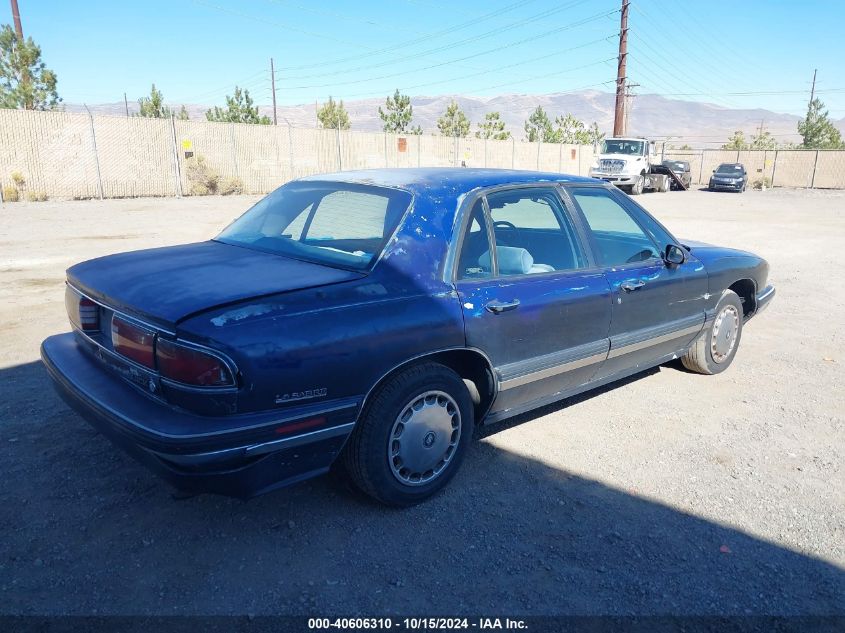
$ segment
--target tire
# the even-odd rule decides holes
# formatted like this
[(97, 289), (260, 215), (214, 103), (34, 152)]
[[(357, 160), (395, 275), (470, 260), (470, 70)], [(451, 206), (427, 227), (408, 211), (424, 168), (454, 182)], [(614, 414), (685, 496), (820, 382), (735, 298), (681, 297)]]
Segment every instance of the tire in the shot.
[[(380, 503), (398, 507), (407, 507), (424, 501), (442, 489), (456, 473), (471, 442), (474, 428), (474, 412), (470, 394), (460, 375), (440, 363), (426, 362), (409, 367), (390, 378), (373, 393), (342, 453), (343, 466), (357, 488)], [(429, 411), (421, 416), (420, 411)]]
[(638, 178), (633, 185), (631, 185), (630, 195), (635, 196), (633, 195), (638, 195), (642, 194), (644, 185), (644, 181), (645, 179), (643, 175), (639, 175)]
[(716, 307), (714, 319), (681, 359), (683, 364), (688, 370), (707, 375), (717, 374), (726, 370), (731, 364), (737, 352), (741, 339), (743, 319), (743, 309), (739, 296), (731, 290), (725, 290)]

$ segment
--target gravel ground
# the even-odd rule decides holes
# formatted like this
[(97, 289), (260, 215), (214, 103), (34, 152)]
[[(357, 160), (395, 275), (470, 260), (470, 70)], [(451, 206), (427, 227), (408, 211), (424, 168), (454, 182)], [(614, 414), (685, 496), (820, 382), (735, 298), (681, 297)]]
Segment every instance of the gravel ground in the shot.
[(695, 191), (644, 195), (639, 200), (680, 236), (749, 249), (768, 258), (778, 294), (770, 308), (749, 324), (731, 370), (708, 378), (669, 366), (486, 430), (473, 446), (460, 473), (443, 494), (416, 508), (397, 512), (371, 504), (328, 476), (246, 502), (210, 496), (181, 499), (165, 484), (109, 444), (56, 397), (38, 360), (38, 343), (49, 334), (68, 330), (63, 305), (63, 270), (73, 262), (109, 253), (208, 238), (246, 208), (255, 198), (152, 199), (5, 205), (0, 210), (0, 427), (0, 613), (29, 614), (673, 614), (845, 614), (845, 391), (843, 387), (845, 300), (841, 291), (841, 247), (845, 242), (845, 192), (778, 190), (737, 195)]

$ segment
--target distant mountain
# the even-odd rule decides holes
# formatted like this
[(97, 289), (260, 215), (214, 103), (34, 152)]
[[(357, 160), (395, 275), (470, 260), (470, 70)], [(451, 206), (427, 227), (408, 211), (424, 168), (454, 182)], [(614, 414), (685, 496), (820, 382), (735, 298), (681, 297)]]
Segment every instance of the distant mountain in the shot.
[[(668, 144), (679, 146), (685, 143), (695, 147), (715, 147), (740, 129), (749, 137), (757, 132), (761, 124), (781, 142), (800, 142), (797, 130), (798, 116), (761, 109), (731, 109), (707, 103), (670, 99), (657, 95), (645, 94), (634, 97), (629, 117), (628, 134), (658, 138), (670, 137)], [(490, 97), (477, 97), (457, 95), (419, 96), (412, 98), (415, 125), (421, 125), (426, 134), (437, 132), (436, 122), (452, 99), (456, 100), (472, 122), (474, 131), (486, 112), (499, 111), (508, 129), (518, 140), (524, 137), (523, 124), (537, 105), (541, 105), (551, 117), (571, 113), (589, 125), (594, 121), (608, 134), (612, 129), (615, 95), (597, 90), (538, 95), (507, 94)], [(378, 116), (378, 107), (384, 105), (384, 98), (345, 102), (353, 130), (381, 131), (381, 122)], [(277, 109), (279, 125), (287, 122), (296, 127), (316, 127), (315, 103), (294, 106), (281, 106)], [(125, 115), (124, 102), (89, 105), (92, 113), (119, 116)], [(191, 118), (204, 120), (207, 105), (185, 104)], [(66, 104), (66, 111), (84, 112), (84, 105)], [(260, 112), (272, 117), (272, 107), (261, 105)], [(845, 133), (845, 118), (833, 122)], [(137, 111), (137, 102), (129, 104), (130, 112)]]

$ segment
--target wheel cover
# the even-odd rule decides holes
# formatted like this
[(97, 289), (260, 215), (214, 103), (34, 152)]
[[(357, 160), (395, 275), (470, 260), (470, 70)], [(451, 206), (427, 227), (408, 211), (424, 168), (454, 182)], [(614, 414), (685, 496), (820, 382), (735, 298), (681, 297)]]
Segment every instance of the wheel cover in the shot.
[(723, 308), (716, 317), (713, 327), (711, 338), (711, 355), (715, 363), (721, 364), (729, 358), (736, 344), (737, 337), (739, 330), (739, 314), (737, 308), (731, 304)]
[(460, 440), (462, 428), (460, 410), (454, 399), (443, 391), (428, 391), (413, 398), (402, 410), (395, 420), (388, 440), (387, 457), (393, 475), (404, 485), (417, 486), (427, 484), (443, 473), (453, 458)]

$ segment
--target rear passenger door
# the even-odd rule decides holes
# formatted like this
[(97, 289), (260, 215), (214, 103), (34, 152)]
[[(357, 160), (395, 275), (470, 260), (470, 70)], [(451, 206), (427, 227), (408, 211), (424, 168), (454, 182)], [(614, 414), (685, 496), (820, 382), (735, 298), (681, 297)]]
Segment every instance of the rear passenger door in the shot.
[(572, 186), (565, 188), (580, 211), (591, 238), (596, 259), (611, 287), (613, 311), (609, 333), (610, 349), (608, 358), (595, 378), (600, 379), (628, 373), (639, 365), (649, 365), (666, 360), (686, 346), (703, 327), (708, 284), (706, 272), (700, 262), (690, 255), (682, 265), (667, 265), (662, 256), (667, 244), (676, 242), (669, 233), (641, 208), (619, 191), (604, 187)]
[(610, 314), (609, 286), (601, 271), (592, 266), (576, 225), (564, 206), (556, 186), (545, 185), (498, 190), (480, 198), (472, 205), (456, 258), (455, 281), (463, 309), (467, 344), (485, 352), (494, 365), (500, 392), (489, 418), (494, 420), (506, 410), (522, 409), (589, 381), (607, 355)]

